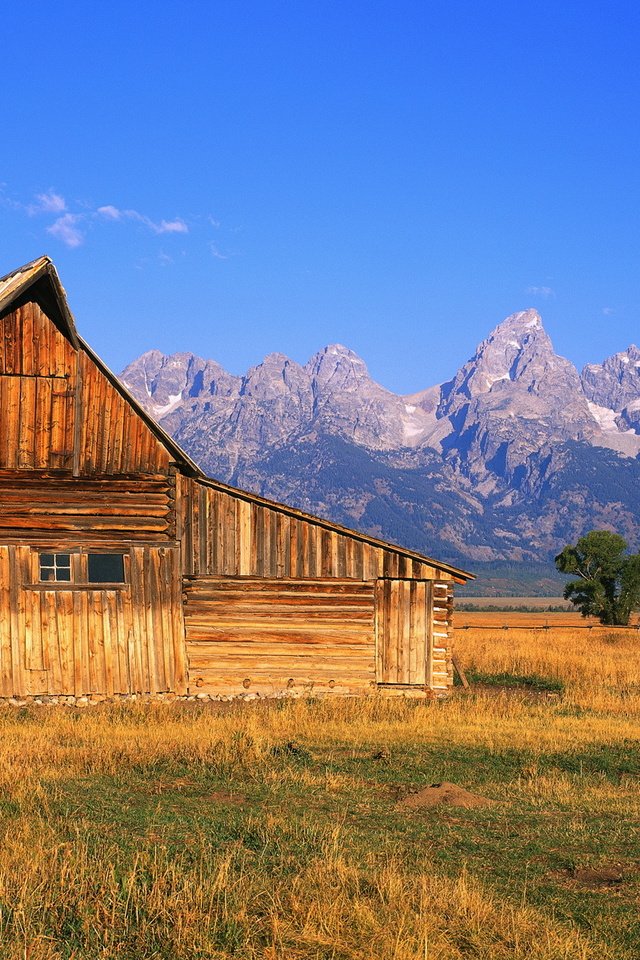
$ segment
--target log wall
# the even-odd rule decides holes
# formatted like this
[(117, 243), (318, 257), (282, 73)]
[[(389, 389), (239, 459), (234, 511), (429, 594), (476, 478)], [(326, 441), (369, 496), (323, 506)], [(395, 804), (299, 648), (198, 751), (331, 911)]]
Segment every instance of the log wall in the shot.
[(326, 689), (340, 692), (370, 689), (375, 683), (374, 584), (345, 580), (317, 580), (198, 578), (185, 580), (185, 619), (191, 690), (234, 692), (252, 691), (269, 692), (291, 689)]
[(0, 471), (0, 542), (19, 541), (41, 544), (59, 542), (62, 536), (71, 537), (74, 543), (97, 543), (102, 540), (145, 541), (175, 541), (175, 477), (117, 478), (80, 478), (34, 471)]
[(203, 692), (282, 691), (290, 688), (329, 689), (344, 692), (367, 691), (379, 684), (388, 688), (422, 688), (444, 693), (452, 683), (451, 662), (451, 587), (445, 582), (382, 579), (365, 582), (337, 578), (312, 580), (195, 577), (184, 581), (185, 620), (191, 692), (201, 688)]

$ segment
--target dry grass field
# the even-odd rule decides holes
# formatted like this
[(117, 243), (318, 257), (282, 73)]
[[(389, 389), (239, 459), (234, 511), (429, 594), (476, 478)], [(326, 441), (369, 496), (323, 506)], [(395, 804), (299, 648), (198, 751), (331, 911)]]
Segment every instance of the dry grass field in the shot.
[[(596, 632), (600, 630), (600, 623), (592, 618), (585, 618), (573, 609), (560, 612), (549, 612), (543, 609), (524, 612), (518, 610), (498, 609), (488, 609), (479, 611), (461, 609), (456, 611), (455, 627), (464, 629), (472, 627), (477, 627), (483, 629), (498, 627), (517, 628), (521, 630), (532, 627), (566, 628), (570, 627), (577, 631), (585, 631)], [(630, 629), (638, 629), (640, 621), (637, 614), (631, 617)]]
[[(471, 692), (456, 691), (446, 703), (371, 698), (219, 704), (108, 704), (83, 710), (32, 706), (0, 709), (0, 956), (5, 960), (202, 960), (231, 957), (253, 960), (457, 960), (461, 958), (549, 960), (631, 960), (640, 954), (640, 790), (640, 637), (637, 630), (469, 630), (456, 634), (457, 653), (474, 683)], [(429, 784), (450, 781), (478, 797), (478, 804), (422, 806), (411, 796)]]

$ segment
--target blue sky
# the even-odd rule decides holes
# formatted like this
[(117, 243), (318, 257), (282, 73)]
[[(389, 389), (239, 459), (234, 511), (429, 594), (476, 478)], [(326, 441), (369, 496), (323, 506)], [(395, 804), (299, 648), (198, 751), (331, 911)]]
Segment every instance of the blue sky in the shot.
[(344, 342), (363, 356), (376, 379), (397, 392), (411, 392), (451, 376), (493, 326), (512, 311), (537, 306), (557, 349), (578, 365), (599, 360), (640, 339), (640, 57), (640, 6), (631, 2), (448, 2), (289, 0), (88, 4), (63, 1), (5, 10), (2, 66), (3, 134), (0, 207), (0, 274), (46, 251), (57, 265), (81, 333), (116, 371), (145, 349), (193, 350), (239, 373), (273, 350), (303, 361), (328, 342)]

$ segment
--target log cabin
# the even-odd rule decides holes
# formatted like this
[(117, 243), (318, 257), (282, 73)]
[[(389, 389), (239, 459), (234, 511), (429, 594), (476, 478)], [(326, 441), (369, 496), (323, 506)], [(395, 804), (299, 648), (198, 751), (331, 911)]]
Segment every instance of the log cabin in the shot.
[(452, 682), (451, 651), (453, 587), (472, 576), (458, 568), (208, 478), (136, 401), (79, 335), (54, 265), (43, 256), (0, 279), (0, 696), (105, 696), (169, 692), (179, 695), (299, 692), (363, 693), (375, 690), (432, 696), (446, 693)]

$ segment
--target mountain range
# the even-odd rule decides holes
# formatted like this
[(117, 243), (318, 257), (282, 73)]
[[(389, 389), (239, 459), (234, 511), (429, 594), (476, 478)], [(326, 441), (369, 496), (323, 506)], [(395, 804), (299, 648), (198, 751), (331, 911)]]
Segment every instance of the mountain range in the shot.
[(453, 562), (545, 560), (591, 527), (607, 527), (620, 531), (635, 550), (640, 546), (640, 350), (634, 345), (598, 364), (588, 364), (580, 374), (570, 361), (557, 355), (536, 310), (516, 312), (497, 326), (450, 381), (401, 397), (373, 381), (362, 358), (342, 345), (328, 345), (302, 366), (282, 354), (272, 353), (242, 376), (231, 375), (217, 363), (185, 352), (167, 356), (154, 349), (135, 359), (120, 376), (131, 392), (207, 473), (224, 481)]

